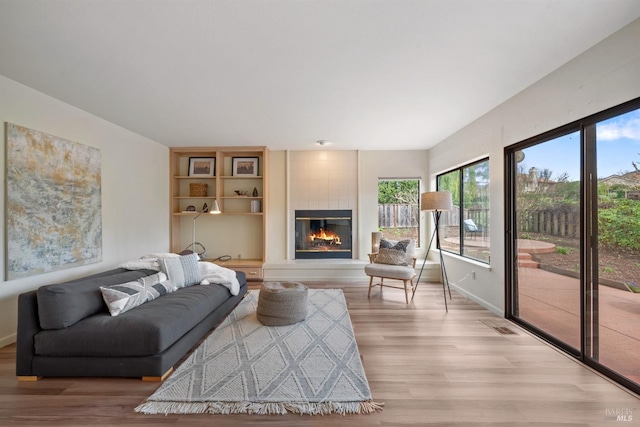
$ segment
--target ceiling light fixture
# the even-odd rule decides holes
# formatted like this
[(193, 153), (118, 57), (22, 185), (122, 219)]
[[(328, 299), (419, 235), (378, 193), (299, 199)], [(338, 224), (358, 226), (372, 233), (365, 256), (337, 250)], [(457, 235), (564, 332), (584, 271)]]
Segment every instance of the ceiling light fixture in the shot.
[(330, 141), (324, 140), (317, 140), (316, 143), (317, 144), (321, 146), (323, 146), (330, 145), (331, 143)]

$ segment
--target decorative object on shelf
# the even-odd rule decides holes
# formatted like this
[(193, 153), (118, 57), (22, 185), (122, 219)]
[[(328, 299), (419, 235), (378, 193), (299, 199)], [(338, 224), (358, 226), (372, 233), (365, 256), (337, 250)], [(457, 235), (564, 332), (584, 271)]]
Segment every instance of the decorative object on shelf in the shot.
[(380, 248), (380, 243), (383, 236), (383, 233), (379, 231), (375, 231), (377, 232), (372, 232), (372, 248), (371, 252), (374, 253), (378, 253)]
[(436, 246), (439, 250), (440, 264), (442, 278), (445, 308), (448, 313), (446, 294), (447, 289), (451, 300), (451, 294), (442, 251), (439, 233), (439, 222), (442, 211), (449, 211), (453, 210), (452, 196), (450, 192), (446, 191), (435, 191), (433, 192), (426, 192), (421, 194), (421, 203), (420, 209), (423, 211), (432, 211), (435, 224), (431, 239), (428, 246), (420, 273), (413, 292), (414, 296), (430, 250), (435, 237), (436, 240)]
[(234, 176), (257, 177), (258, 175), (259, 157), (232, 157), (232, 175)]
[(204, 212), (208, 212), (209, 210), (208, 204), (205, 202), (202, 209), (203, 214)]
[(190, 183), (189, 187), (190, 189), (190, 197), (206, 197), (208, 192), (208, 184), (204, 183)]
[(189, 157), (189, 170), (188, 175), (194, 177), (215, 177), (215, 157)]
[(248, 191), (239, 190), (235, 190), (235, 193), (239, 196), (243, 197), (247, 197), (248, 195)]
[(195, 212), (196, 210), (195, 206), (191, 205), (189, 205), (188, 207), (187, 205), (186, 211), (191, 212)]
[(252, 200), (251, 203), (251, 212), (253, 213), (257, 213), (261, 212), (261, 202), (258, 200)]
[(258, 187), (254, 187), (252, 195), (254, 196), (252, 197), (258, 197), (258, 193), (259, 195), (257, 188)]

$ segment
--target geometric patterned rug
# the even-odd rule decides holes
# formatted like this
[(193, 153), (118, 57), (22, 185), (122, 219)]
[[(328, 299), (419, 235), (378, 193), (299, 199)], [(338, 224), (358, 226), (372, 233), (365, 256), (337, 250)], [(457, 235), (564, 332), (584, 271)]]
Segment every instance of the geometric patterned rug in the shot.
[(357, 346), (351, 322), (342, 290), (336, 289), (324, 290), (308, 289), (308, 315), (304, 321), (288, 326), (264, 326), (257, 320), (256, 313), (259, 290), (252, 290), (233, 311), (150, 397), (134, 410), (147, 414), (281, 414), (292, 413), (309, 415), (371, 413), (382, 409), (382, 405), (373, 402)]

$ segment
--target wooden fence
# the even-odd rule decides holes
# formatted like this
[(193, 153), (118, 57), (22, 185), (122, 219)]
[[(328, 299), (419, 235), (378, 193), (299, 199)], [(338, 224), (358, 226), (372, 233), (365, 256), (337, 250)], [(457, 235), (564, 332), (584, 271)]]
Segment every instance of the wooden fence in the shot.
[(518, 232), (533, 232), (556, 236), (577, 237), (580, 235), (580, 214), (578, 209), (570, 210), (557, 210), (550, 209), (546, 210), (530, 210), (518, 212)]
[(381, 205), (378, 205), (378, 210), (379, 226), (383, 228), (402, 228), (419, 227), (419, 216), (420, 212), (418, 206), (405, 204), (385, 204)]
[[(539, 233), (557, 236), (576, 237), (580, 236), (580, 215), (578, 209), (571, 210), (548, 209), (544, 210), (530, 210), (518, 212), (518, 232), (526, 232)], [(401, 204), (387, 204), (378, 206), (379, 225), (384, 228), (391, 228), (418, 227), (420, 209), (416, 206)], [(478, 227), (488, 231), (489, 225), (489, 209), (468, 209), (464, 211), (464, 219), (472, 219)], [(441, 225), (447, 227), (459, 227), (461, 211), (459, 207), (454, 206), (453, 211), (445, 212), (441, 217)]]

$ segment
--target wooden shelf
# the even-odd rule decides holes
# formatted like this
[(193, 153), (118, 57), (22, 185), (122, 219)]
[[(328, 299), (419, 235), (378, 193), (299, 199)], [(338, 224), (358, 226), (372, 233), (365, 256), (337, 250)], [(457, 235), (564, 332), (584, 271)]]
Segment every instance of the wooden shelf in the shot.
[(215, 196), (176, 196), (173, 198), (178, 199), (214, 199), (217, 197)]
[[(260, 146), (250, 147), (213, 146), (215, 147), (174, 147), (170, 149), (170, 199), (171, 225), (170, 242), (172, 252), (180, 252), (191, 243), (194, 224), (192, 220), (199, 212), (185, 212), (188, 206), (194, 206), (200, 211), (204, 201), (211, 208), (213, 200), (217, 201), (222, 213), (197, 221), (197, 238), (207, 249), (211, 256), (227, 254), (234, 256), (241, 254), (260, 263), (260, 265), (244, 267), (253, 269), (246, 272), (248, 277), (262, 277), (262, 264), (266, 258), (266, 223), (268, 176), (268, 148)], [(215, 176), (189, 176), (189, 157), (208, 157), (215, 158)], [(257, 176), (233, 176), (233, 157), (255, 157), (259, 158)], [(190, 197), (189, 187), (191, 182), (208, 184), (207, 196)], [(259, 201), (261, 212), (251, 212), (252, 201)], [(237, 196), (233, 191), (248, 191), (248, 196)], [(252, 196), (253, 189), (257, 189), (259, 196)], [(236, 260), (232, 260), (232, 265), (237, 266)], [(242, 259), (243, 266), (249, 260)]]
[(263, 199), (263, 197), (261, 196), (221, 196), (220, 199), (230, 199), (249, 200), (254, 200)]

